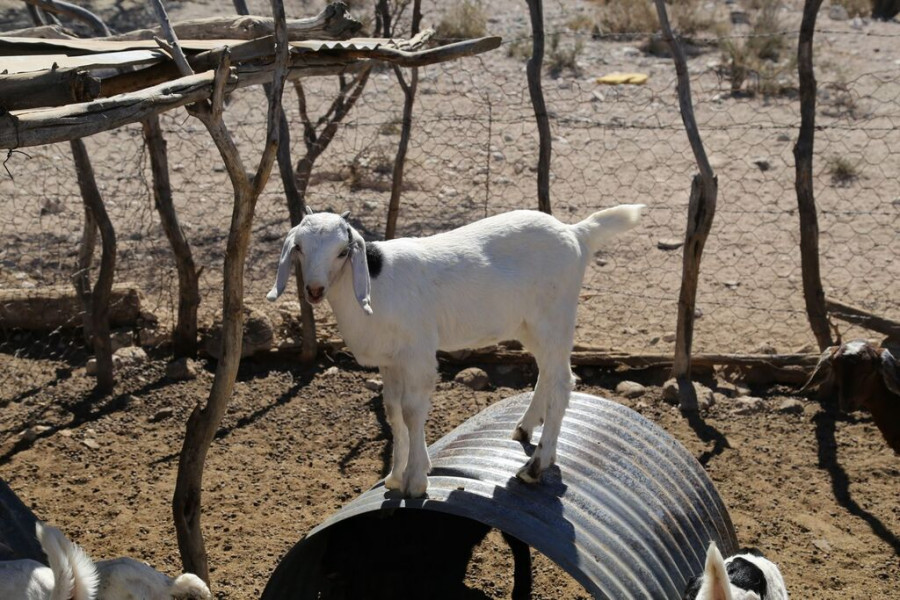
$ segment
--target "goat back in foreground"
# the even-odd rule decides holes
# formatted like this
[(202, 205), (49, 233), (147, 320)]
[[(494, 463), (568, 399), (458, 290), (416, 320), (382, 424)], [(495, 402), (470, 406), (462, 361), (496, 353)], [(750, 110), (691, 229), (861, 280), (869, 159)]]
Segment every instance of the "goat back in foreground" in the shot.
[(96, 563), (100, 579), (99, 600), (109, 599), (122, 600), (207, 600), (213, 598), (204, 581), (192, 574), (184, 574), (173, 580), (173, 579), (142, 562), (127, 557), (101, 561)]
[(777, 566), (754, 549), (745, 549), (724, 560), (714, 541), (708, 547), (704, 573), (690, 580), (683, 596), (683, 600), (788, 600), (788, 595), (783, 578)]

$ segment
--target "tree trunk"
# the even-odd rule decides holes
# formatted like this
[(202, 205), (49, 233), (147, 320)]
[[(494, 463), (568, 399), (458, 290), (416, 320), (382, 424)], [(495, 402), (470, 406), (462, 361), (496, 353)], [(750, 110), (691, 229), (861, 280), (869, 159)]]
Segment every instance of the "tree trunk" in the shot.
[(812, 178), (816, 99), (816, 83), (813, 67), (813, 38), (816, 19), (822, 0), (806, 0), (801, 23), (798, 47), (798, 62), (801, 122), (798, 138), (793, 150), (796, 170), (795, 188), (797, 195), (800, 224), (800, 244), (803, 287), (806, 310), (812, 331), (817, 341), (820, 351), (833, 345), (827, 317), (824, 292), (821, 282), (819, 258), (819, 234)]
[(173, 351), (175, 357), (195, 357), (197, 352), (197, 314), (200, 301), (198, 274), (193, 258), (190, 245), (180, 225), (174, 205), (169, 177), (166, 141), (163, 137), (158, 116), (154, 115), (142, 121), (145, 142), (150, 156), (155, 206), (160, 217), (161, 223), (172, 249), (179, 281), (179, 295), (177, 320), (173, 334)]
[(78, 183), (86, 210), (90, 212), (100, 231), (102, 252), (100, 270), (90, 300), (93, 347), (98, 366), (96, 392), (105, 395), (113, 392), (114, 380), (109, 320), (109, 304), (114, 274), (116, 254), (116, 244), (115, 231), (106, 211), (96, 183), (92, 166), (83, 141), (78, 139), (70, 142), (76, 167)]
[(532, 55), (527, 64), (527, 75), (529, 91), (533, 106), (539, 134), (539, 155), (537, 180), (538, 186), (538, 209), (549, 214), (551, 210), (549, 187), (549, 174), (551, 155), (551, 136), (549, 120), (541, 86), (541, 73), (544, 51), (544, 33), (542, 0), (528, 0), (528, 4), (532, 27), (533, 43)]
[(82, 236), (79, 248), (77, 268), (76, 272), (73, 276), (73, 282), (77, 296), (80, 300), (83, 311), (82, 318), (83, 336), (86, 344), (93, 347), (93, 329), (92, 320), (90, 270), (96, 245), (97, 233), (97, 224), (90, 209), (85, 203), (84, 212), (85, 217)]

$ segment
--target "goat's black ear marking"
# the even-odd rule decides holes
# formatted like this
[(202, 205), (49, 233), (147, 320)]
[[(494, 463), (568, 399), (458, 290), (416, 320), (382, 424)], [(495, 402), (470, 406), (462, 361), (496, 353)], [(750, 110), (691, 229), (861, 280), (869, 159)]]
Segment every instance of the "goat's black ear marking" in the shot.
[(767, 583), (763, 572), (758, 566), (742, 557), (733, 557), (727, 566), (727, 572), (731, 583), (735, 586), (748, 591), (756, 592), (759, 597), (763, 600), (767, 599)]
[(376, 242), (370, 242), (366, 244), (366, 258), (370, 279), (375, 279), (381, 272), (383, 265), (383, 254)]
[(750, 554), (759, 557), (764, 558), (764, 554), (758, 549), (754, 547), (744, 547), (739, 550), (738, 554)]

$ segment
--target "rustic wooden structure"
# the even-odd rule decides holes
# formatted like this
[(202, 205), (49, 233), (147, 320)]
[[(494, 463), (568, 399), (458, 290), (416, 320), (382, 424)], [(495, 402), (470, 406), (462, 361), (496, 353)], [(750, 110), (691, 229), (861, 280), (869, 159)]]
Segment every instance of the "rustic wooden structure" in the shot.
[[(84, 309), (81, 298), (73, 287), (65, 286), (43, 286), (31, 289), (0, 289), (0, 329), (17, 329), (46, 332), (62, 328), (70, 328), (81, 327)], [(143, 296), (133, 284), (121, 283), (112, 286), (109, 304), (109, 313), (108, 320), (111, 327), (134, 326), (141, 317)]]

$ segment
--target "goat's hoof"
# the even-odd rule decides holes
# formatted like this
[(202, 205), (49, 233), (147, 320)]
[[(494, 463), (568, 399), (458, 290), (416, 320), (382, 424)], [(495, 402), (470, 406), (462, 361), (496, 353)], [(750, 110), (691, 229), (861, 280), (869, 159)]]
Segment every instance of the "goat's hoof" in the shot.
[(529, 444), (531, 439), (531, 434), (522, 427), (521, 426), (517, 426), (514, 431), (512, 437), (513, 440), (526, 444)]
[(389, 490), (400, 490), (402, 487), (402, 478), (398, 476), (395, 476), (393, 472), (388, 475), (384, 482), (385, 488)]
[(533, 456), (516, 474), (517, 478), (527, 483), (536, 483), (540, 482), (542, 469), (541, 468), (541, 459)]
[(425, 497), (427, 492), (427, 479), (423, 482), (411, 482), (405, 489), (402, 494), (404, 498), (412, 498), (412, 499)]

